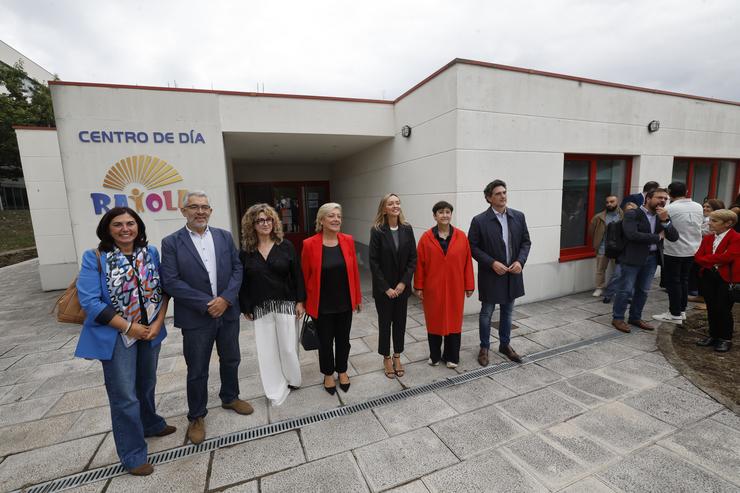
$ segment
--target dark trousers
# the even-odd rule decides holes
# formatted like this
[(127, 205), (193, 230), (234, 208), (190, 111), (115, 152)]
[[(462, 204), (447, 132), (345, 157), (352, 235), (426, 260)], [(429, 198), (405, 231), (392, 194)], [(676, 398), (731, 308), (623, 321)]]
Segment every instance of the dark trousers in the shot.
[(183, 352), (187, 366), (187, 381), (188, 419), (193, 420), (197, 418), (206, 416), (207, 412), (209, 366), (214, 343), (219, 357), (221, 386), (219, 396), (223, 403), (230, 403), (239, 397), (238, 369), (240, 362), (239, 333), (239, 320), (229, 321), (221, 319), (219, 324), (216, 328), (193, 329), (183, 330)]
[[(453, 333), (445, 336), (430, 334), (428, 332), (428, 341), (430, 352), (430, 359), (435, 363), (441, 360), (454, 363), (459, 363), (459, 355), (461, 340), (461, 333)], [(442, 344), (444, 340), (444, 350), (442, 353)]]
[(721, 277), (718, 272), (711, 270), (704, 270), (700, 277), (700, 293), (704, 298), (707, 306), (707, 310), (709, 327), (709, 335), (714, 338), (728, 341), (732, 339), (734, 324), (732, 309), (734, 303), (729, 295), (728, 285)]
[(347, 371), (347, 365), (350, 348), (350, 332), (352, 320), (352, 310), (334, 314), (320, 314), (316, 321), (319, 340), (319, 357), (320, 371), (325, 375), (333, 375), (334, 372), (343, 373)]
[(665, 278), (665, 286), (668, 292), (669, 300), (669, 310), (672, 315), (677, 316), (686, 310), (687, 304), (690, 271), (693, 263), (693, 257), (680, 257), (664, 255), (661, 277)]
[(390, 343), (392, 335), (394, 353), (401, 354), (404, 349), (404, 343), (406, 324), (408, 297), (391, 299), (384, 295), (375, 299), (375, 304), (378, 315), (379, 334), (378, 349), (379, 354), (385, 356), (390, 356)]

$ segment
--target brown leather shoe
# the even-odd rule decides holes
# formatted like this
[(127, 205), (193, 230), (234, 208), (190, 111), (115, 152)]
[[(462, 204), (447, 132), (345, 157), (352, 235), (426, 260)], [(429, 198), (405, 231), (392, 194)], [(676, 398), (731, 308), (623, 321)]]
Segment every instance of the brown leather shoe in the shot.
[(628, 323), (632, 325), (636, 326), (643, 330), (647, 331), (651, 331), (655, 330), (655, 327), (651, 325), (647, 322), (643, 320), (629, 320)]
[(518, 363), (522, 363), (522, 359), (513, 349), (510, 345), (499, 345), (499, 352), (505, 355), (509, 359), (514, 362)]
[(203, 442), (205, 438), (205, 425), (203, 417), (199, 417), (189, 423), (187, 431), (187, 437), (193, 444), (197, 445)]
[(622, 320), (613, 319), (612, 321), (612, 325), (618, 330), (625, 333), (630, 333), (631, 331), (629, 325)]
[(232, 410), (239, 414), (244, 415), (248, 415), (253, 413), (254, 411), (253, 407), (247, 402), (237, 398), (233, 401), (229, 403), (222, 403), (222, 408)]
[(129, 473), (136, 476), (146, 476), (152, 474), (154, 469), (153, 465), (148, 463), (144, 463), (144, 464), (128, 470)]
[(479, 364), (484, 367), (489, 365), (489, 350), (485, 348), (480, 348), (478, 359)]
[(177, 428), (175, 426), (167, 425), (166, 425), (164, 429), (153, 435), (159, 437), (163, 437), (171, 434), (175, 432), (176, 432)]

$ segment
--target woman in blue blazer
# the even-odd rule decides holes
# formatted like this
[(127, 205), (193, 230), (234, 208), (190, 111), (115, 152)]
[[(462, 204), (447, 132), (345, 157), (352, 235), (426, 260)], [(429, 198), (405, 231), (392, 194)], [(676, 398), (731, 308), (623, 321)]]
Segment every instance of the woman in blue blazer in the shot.
[(176, 431), (175, 427), (168, 425), (155, 411), (154, 394), (156, 382), (156, 372), (161, 341), (167, 336), (164, 322), (168, 300), (161, 288), (159, 276), (159, 255), (155, 247), (147, 246), (145, 225), (136, 212), (127, 207), (116, 207), (107, 212), (101, 219), (96, 232), (100, 242), (98, 248), (86, 251), (83, 255), (77, 286), (80, 303), (87, 314), (74, 356), (101, 360), (111, 413), (113, 434), (118, 455), (124, 468), (134, 475), (149, 475), (154, 467), (147, 462), (146, 436), (165, 436)]

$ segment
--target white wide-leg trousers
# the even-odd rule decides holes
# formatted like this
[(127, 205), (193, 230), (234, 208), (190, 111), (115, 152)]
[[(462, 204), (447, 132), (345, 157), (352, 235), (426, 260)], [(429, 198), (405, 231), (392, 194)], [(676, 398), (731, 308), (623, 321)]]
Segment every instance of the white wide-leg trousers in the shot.
[(288, 385), (299, 387), (301, 383), (301, 372), (298, 355), (298, 330), (295, 316), (290, 314), (274, 313), (268, 313), (254, 321), (257, 356), (262, 384), (266, 396), (274, 406), (282, 404), (289, 394)]

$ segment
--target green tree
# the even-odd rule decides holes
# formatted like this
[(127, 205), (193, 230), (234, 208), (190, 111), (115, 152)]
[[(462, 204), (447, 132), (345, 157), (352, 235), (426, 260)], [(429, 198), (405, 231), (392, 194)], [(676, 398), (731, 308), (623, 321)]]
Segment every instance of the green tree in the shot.
[(0, 178), (17, 178), (22, 177), (22, 171), (17, 141), (13, 125), (47, 126), (52, 128), (55, 124), (49, 87), (39, 83), (29, 77), (25, 71), (20, 61), (12, 67), (0, 63)]

